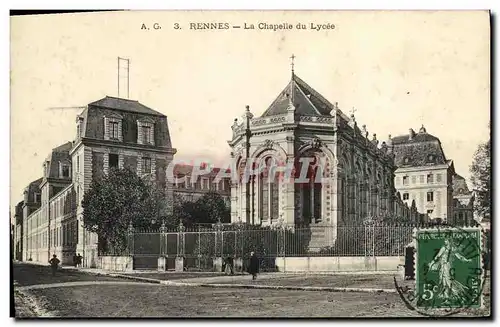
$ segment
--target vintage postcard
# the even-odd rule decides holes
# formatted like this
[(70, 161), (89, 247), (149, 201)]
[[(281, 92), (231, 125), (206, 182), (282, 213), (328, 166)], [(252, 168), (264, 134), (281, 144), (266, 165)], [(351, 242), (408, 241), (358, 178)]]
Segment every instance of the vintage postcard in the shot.
[(336, 11), (121, 11), (18, 15), (11, 16), (11, 192), (10, 203), (13, 306), (16, 318), (50, 317), (57, 318), (131, 317), (362, 318), (490, 317), (491, 198), (490, 83), (490, 11)]

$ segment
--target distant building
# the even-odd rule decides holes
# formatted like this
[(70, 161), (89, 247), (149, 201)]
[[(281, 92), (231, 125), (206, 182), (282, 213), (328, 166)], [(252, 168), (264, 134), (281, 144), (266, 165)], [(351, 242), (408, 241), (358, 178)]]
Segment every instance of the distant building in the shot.
[(403, 201), (410, 205), (414, 202), (417, 209), (420, 213), (427, 214), (430, 219), (439, 218), (446, 222), (453, 217), (453, 194), (452, 179), (455, 174), (453, 161), (447, 159), (441, 145), (439, 138), (428, 133), (423, 125), (417, 134), (413, 129), (409, 129), (409, 134), (395, 137), (390, 140), (394, 146), (395, 164), (397, 167), (395, 174), (395, 186)]
[(183, 165), (177, 164), (174, 168), (174, 186), (173, 190), (174, 194), (174, 201), (176, 196), (180, 196), (183, 200), (193, 202), (197, 200), (209, 191), (214, 191), (222, 196), (227, 206), (230, 207), (231, 202), (230, 199), (230, 182), (229, 171), (226, 171), (225, 177), (217, 178), (221, 168), (213, 168), (209, 173), (199, 176), (194, 180), (192, 176), (193, 170), (193, 165)]
[(465, 178), (457, 174), (453, 175), (453, 201), (454, 205), (453, 208), (454, 214), (453, 212), (454, 223), (458, 225), (466, 225), (471, 224), (474, 220), (474, 203), (475, 197), (473, 192), (469, 190)]
[(173, 203), (173, 186), (166, 177), (166, 168), (172, 160), (176, 150), (172, 148), (166, 116), (136, 101), (111, 97), (106, 97), (100, 100), (90, 103), (87, 107), (76, 119), (76, 139), (54, 148), (43, 164), (43, 177), (31, 183), (25, 190), (22, 204), (23, 212), (22, 219), (17, 219), (16, 230), (21, 227), (22, 241), (17, 242), (22, 249), (22, 260), (30, 260), (47, 263), (52, 254), (56, 254), (64, 264), (71, 264), (74, 255), (79, 252), (84, 258), (84, 266), (96, 267), (98, 239), (97, 235), (83, 230), (83, 210), (81, 203), (84, 193), (89, 187), (92, 180), (101, 177), (108, 172), (111, 167), (128, 168), (145, 178), (150, 178), (165, 190), (168, 203), (167, 210), (171, 211)]

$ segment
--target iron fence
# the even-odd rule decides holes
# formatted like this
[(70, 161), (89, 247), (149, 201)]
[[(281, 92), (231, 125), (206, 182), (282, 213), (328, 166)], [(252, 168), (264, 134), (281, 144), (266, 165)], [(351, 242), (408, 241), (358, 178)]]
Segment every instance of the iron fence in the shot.
[[(187, 228), (182, 225), (174, 228), (168, 228), (164, 226), (158, 229), (149, 230), (129, 228), (126, 254), (134, 257), (134, 269), (157, 267), (158, 257), (166, 258), (167, 269), (175, 269), (175, 258), (184, 257), (184, 266), (189, 270), (212, 270), (214, 259), (231, 257), (236, 258), (247, 258), (251, 252), (255, 252), (261, 259), (263, 270), (272, 270), (274, 259), (281, 257), (341, 257), (404, 256), (406, 247), (412, 242), (414, 228), (425, 226), (413, 224), (367, 223), (363, 224), (347, 224), (327, 226), (292, 226), (282, 225), (267, 227), (240, 224), (230, 225), (216, 224), (212, 226)], [(117, 255), (111, 252), (107, 255)]]

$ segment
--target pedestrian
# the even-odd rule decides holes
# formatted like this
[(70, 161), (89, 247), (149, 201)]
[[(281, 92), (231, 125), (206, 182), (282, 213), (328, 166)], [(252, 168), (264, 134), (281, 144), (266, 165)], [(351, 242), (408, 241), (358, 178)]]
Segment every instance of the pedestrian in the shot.
[(81, 267), (82, 266), (82, 262), (83, 258), (78, 252), (77, 259), (77, 267)]
[(59, 265), (60, 261), (57, 257), (55, 253), (50, 261), (49, 259), (49, 263), (51, 267), (52, 272), (52, 276), (55, 276), (57, 270)]
[(75, 255), (73, 255), (73, 263), (74, 267), (77, 267), (78, 265), (78, 257), (75, 253)]
[(250, 255), (250, 259), (248, 272), (252, 275), (252, 279), (256, 281), (257, 275), (259, 272), (259, 260), (258, 258), (253, 251), (252, 251)]
[(223, 264), (222, 270), (225, 274), (227, 270), (229, 267), (230, 274), (233, 275), (234, 275), (234, 260), (232, 256), (228, 256), (225, 260)]

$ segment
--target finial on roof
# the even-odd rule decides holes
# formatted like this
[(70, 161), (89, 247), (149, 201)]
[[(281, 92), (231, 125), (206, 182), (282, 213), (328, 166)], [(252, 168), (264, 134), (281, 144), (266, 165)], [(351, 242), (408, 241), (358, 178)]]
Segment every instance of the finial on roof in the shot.
[(367, 138), (368, 138), (369, 133), (368, 132), (365, 123), (362, 127), (363, 129), (363, 136)]
[(422, 123), (421, 129), (420, 127), (419, 133), (426, 133), (426, 130), (423, 124)]
[(351, 113), (351, 117), (354, 121), (355, 117), (355, 112), (358, 110), (356, 109), (353, 107), (352, 106)]
[(245, 106), (246, 110), (247, 111), (251, 110), (250, 109), (249, 105), (247, 105)]
[(294, 75), (294, 60), (296, 57), (293, 53), (290, 58), (291, 60), (291, 65), (292, 79)]

